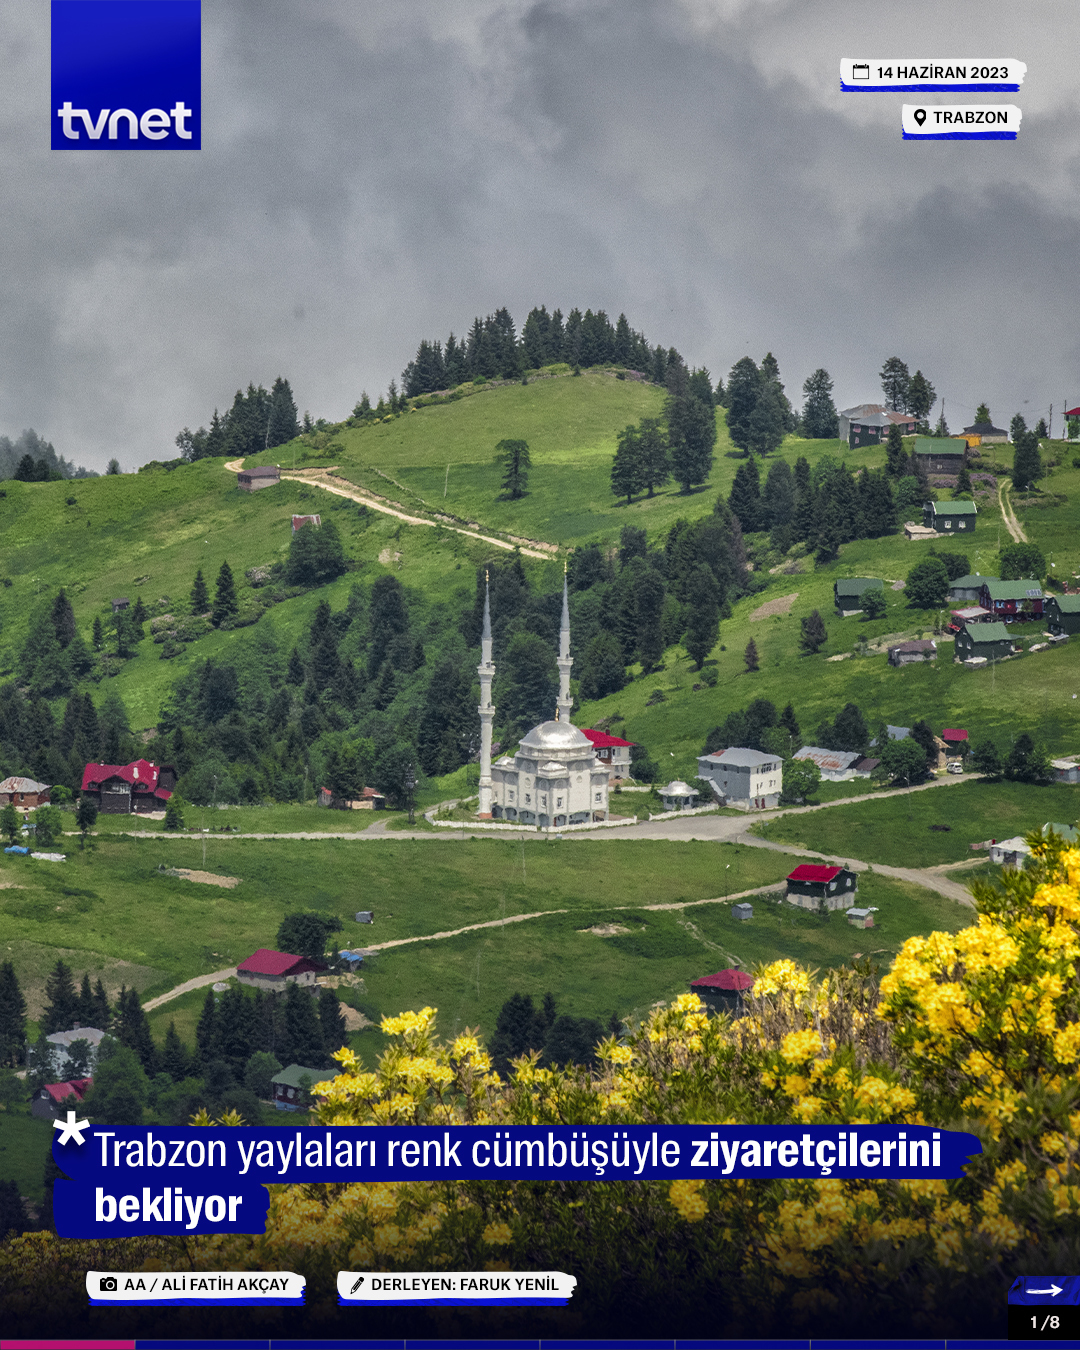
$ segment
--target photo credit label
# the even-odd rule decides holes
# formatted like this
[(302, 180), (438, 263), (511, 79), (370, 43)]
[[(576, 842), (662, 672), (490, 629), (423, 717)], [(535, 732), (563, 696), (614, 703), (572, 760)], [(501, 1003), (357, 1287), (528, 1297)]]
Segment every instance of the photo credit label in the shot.
[(337, 1282), (339, 1304), (343, 1306), (369, 1307), (377, 1305), (503, 1305), (566, 1306), (577, 1284), (576, 1278), (559, 1271), (487, 1271), (474, 1272), (443, 1271), (433, 1272), (339, 1272)]
[(927, 105), (905, 104), (902, 109), (902, 134), (904, 139), (921, 140), (1016, 140), (1022, 117), (1021, 109), (1015, 105), (969, 104), (945, 105)]
[(169, 1305), (174, 1306), (241, 1305), (262, 1306), (303, 1306), (305, 1299), (306, 1278), (293, 1271), (143, 1271), (132, 1272), (87, 1271), (86, 1288), (91, 1306)]
[(846, 92), (945, 92), (953, 91), (1016, 92), (1023, 82), (1027, 68), (1025, 63), (1014, 58), (861, 58), (841, 58), (841, 91)]
[(201, 0), (52, 0), (51, 55), (52, 59), (51, 146), (53, 150), (198, 150), (201, 146)]

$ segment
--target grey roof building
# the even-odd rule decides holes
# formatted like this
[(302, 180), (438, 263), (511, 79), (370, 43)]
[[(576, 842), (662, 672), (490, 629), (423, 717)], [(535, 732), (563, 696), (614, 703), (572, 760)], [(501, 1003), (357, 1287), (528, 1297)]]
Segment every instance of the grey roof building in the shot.
[(714, 791), (724, 804), (741, 809), (767, 809), (778, 805), (782, 782), (782, 761), (779, 756), (741, 747), (732, 747), (720, 752), (701, 756), (697, 759), (699, 776), (710, 782)]

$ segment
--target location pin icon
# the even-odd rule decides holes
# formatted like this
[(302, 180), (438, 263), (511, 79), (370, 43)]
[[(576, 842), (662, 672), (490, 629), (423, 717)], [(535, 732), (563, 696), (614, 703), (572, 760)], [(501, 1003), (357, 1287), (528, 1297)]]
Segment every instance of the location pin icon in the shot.
[(919, 127), (923, 125), (926, 119), (926, 111), (921, 108), (915, 110), (914, 114), (914, 118)]

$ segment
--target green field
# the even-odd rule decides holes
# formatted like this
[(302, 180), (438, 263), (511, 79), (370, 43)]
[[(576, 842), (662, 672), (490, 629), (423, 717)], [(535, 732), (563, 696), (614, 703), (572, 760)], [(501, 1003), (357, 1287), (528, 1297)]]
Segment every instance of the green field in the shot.
[[(936, 790), (907, 794), (891, 800), (868, 800), (803, 814), (791, 815), (754, 827), (754, 832), (769, 840), (800, 848), (894, 866), (923, 868), (987, 855), (972, 854), (970, 844), (1024, 834), (1050, 821), (1074, 826), (1080, 817), (1080, 786), (1060, 785), (1037, 787), (1022, 784), (973, 782)], [(948, 832), (931, 828), (948, 824)]]
[(0, 1111), (0, 1179), (17, 1181), (21, 1195), (37, 1206), (42, 1198), (44, 1164), (53, 1132), (50, 1121), (32, 1118), (28, 1103), (20, 1103)]

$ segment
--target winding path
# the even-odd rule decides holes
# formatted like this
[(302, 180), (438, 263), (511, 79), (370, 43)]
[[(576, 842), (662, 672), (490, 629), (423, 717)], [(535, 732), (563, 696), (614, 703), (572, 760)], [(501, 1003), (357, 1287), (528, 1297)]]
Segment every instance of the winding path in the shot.
[[(303, 482), (363, 505), (370, 509), (389, 515), (409, 524), (434, 528), (439, 527), (498, 547), (507, 551), (519, 549), (523, 556), (541, 560), (550, 560), (555, 552), (535, 549), (440, 520), (433, 520), (411, 515), (365, 490), (331, 477), (332, 466), (307, 470), (281, 471), (282, 480)], [(243, 467), (243, 457), (226, 463), (224, 467), (227, 472), (240, 472)]]
[(1026, 534), (1016, 516), (1012, 506), (1004, 479), (999, 479), (998, 486), (998, 498), (1005, 524), (1014, 542), (1019, 543), (1029, 542)]

